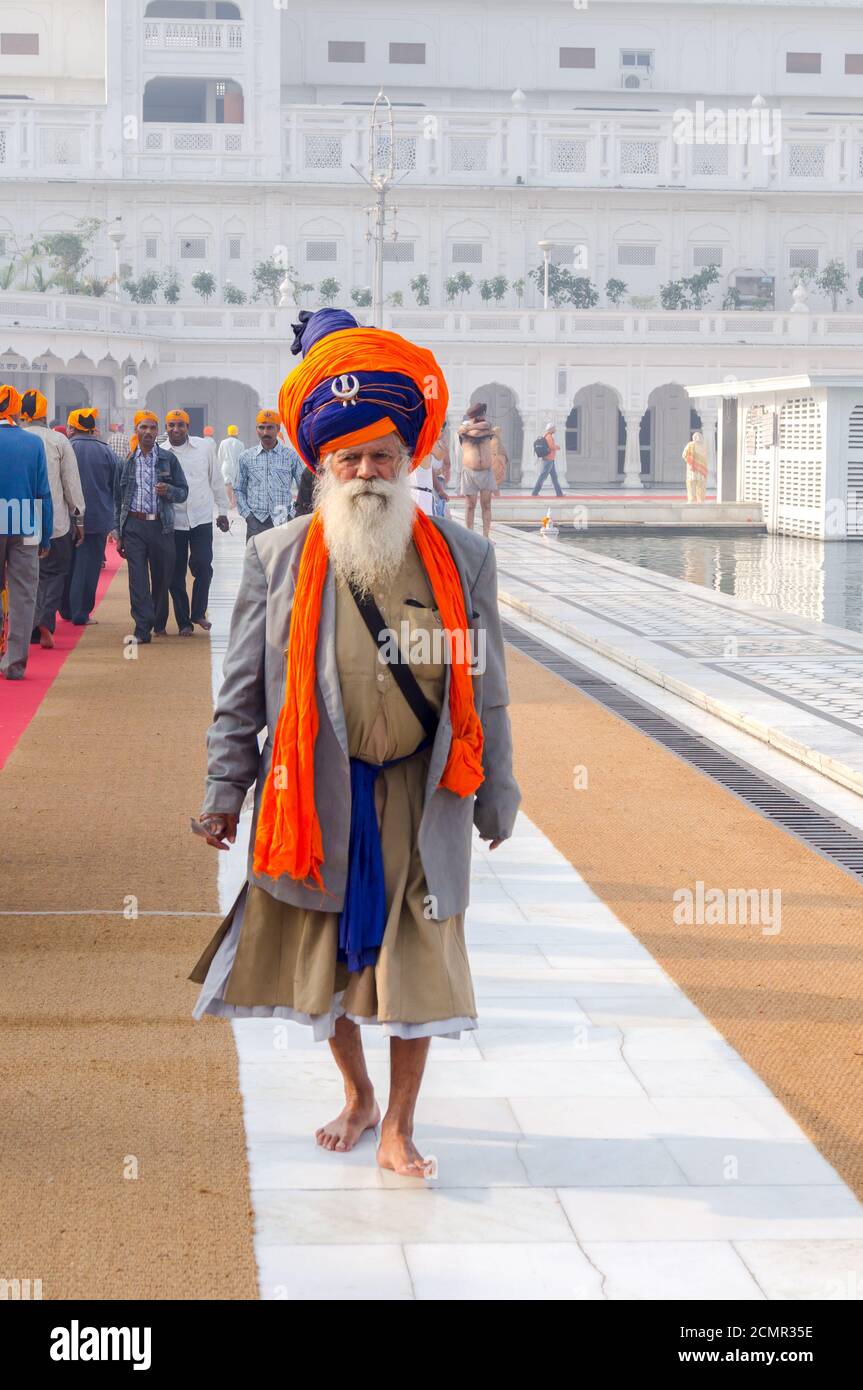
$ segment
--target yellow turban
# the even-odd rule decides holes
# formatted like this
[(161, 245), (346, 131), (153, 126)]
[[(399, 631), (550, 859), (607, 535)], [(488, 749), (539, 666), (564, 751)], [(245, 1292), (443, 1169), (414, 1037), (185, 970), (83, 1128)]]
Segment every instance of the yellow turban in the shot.
[(21, 406), (21, 396), (13, 386), (6, 384), (0, 386), (0, 419), (7, 418), (13, 418), (19, 414)]
[(48, 405), (45, 396), (33, 387), (24, 393), (21, 398), (21, 413), (27, 420), (34, 421), (46, 417)]
[(71, 411), (67, 419), (67, 428), (86, 433), (93, 433), (96, 428), (96, 419), (99, 414), (98, 409), (93, 407), (84, 407)]

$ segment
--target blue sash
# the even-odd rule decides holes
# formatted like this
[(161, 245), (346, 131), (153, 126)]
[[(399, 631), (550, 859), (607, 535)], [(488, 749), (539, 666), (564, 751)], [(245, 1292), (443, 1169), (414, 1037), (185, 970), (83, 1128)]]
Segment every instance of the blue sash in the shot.
[(350, 758), (351, 805), (347, 878), (343, 908), (339, 915), (337, 960), (347, 963), (349, 972), (356, 972), (376, 963), (385, 930), (387, 913), (382, 850), (375, 801), (375, 785), (380, 771), (401, 762), (430, 746), (433, 740), (428, 735), (412, 753), (374, 765), (357, 758)]

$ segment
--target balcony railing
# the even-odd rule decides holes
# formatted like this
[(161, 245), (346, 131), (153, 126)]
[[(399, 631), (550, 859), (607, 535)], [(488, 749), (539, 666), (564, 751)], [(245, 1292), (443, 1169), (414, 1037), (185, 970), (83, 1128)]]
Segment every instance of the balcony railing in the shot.
[[(732, 348), (739, 344), (790, 344), (809, 341), (842, 346), (858, 343), (863, 332), (863, 316), (856, 314), (803, 314), (776, 312), (656, 311), (642, 314), (624, 310), (422, 309), (389, 309), (385, 314), (385, 326), (421, 341), (433, 343), (469, 341), (548, 344), (630, 343), (692, 343)], [(297, 309), (257, 304), (234, 306), (201, 303), (137, 305), (106, 298), (17, 291), (0, 292), (0, 326), (7, 328), (124, 334), (166, 341), (201, 338), (291, 340), (290, 323)], [(368, 310), (356, 313), (361, 323), (369, 318)]]
[[(423, 108), (410, 118), (398, 111), (395, 138), (395, 166), (406, 184), (510, 186), (521, 184), (570, 188), (687, 188), (753, 191), (863, 189), (863, 119), (786, 116), (777, 130), (776, 147), (754, 143), (686, 143), (680, 139), (682, 128), (670, 110), (655, 113), (578, 114), (562, 112), (436, 111)], [(292, 182), (356, 182), (353, 164), (368, 164), (367, 114), (331, 107), (295, 106), (283, 113), (283, 173)]]
[(172, 51), (241, 52), (244, 47), (244, 23), (235, 21), (196, 21), (144, 20), (144, 50)]
[[(424, 107), (411, 116), (398, 109), (394, 161), (404, 187), (538, 187), (572, 189), (710, 190), (740, 192), (863, 192), (863, 118), (784, 115), (780, 143), (774, 151), (750, 144), (679, 144), (673, 112), (590, 113), (469, 110), (438, 112)], [(0, 102), (0, 175), (26, 177), (101, 174), (107, 177), (170, 176), (173, 170), (199, 178), (265, 178), (297, 184), (331, 183), (359, 186), (353, 164), (368, 165), (368, 112), (339, 106), (291, 106), (282, 111), (282, 142), (269, 138), (254, 151), (244, 143), (244, 130), (256, 129), (257, 113), (249, 105), (247, 126), (140, 123), (131, 134), (124, 124), (122, 140), (114, 135), (116, 116), (102, 107)], [(171, 28), (219, 32), (224, 38), (235, 25), (225, 21), (182, 25), (167, 21), (147, 21), (161, 33)], [(207, 155), (197, 171), (184, 156)], [(244, 169), (223, 156), (246, 154)]]
[(141, 128), (140, 148), (145, 155), (154, 154), (227, 154), (242, 153), (244, 148), (244, 126), (238, 123), (224, 124), (191, 123), (178, 125), (155, 125), (147, 122)]

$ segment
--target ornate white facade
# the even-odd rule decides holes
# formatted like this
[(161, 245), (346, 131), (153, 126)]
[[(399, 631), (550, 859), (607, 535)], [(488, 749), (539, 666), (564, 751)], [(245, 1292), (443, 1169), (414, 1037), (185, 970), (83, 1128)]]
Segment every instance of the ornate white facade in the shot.
[[(23, 289), (23, 268), (0, 295), (0, 359), (5, 377), (41, 378), (58, 413), (86, 396), (121, 421), (140, 403), (190, 405), (219, 430), (232, 418), (248, 436), (256, 404), (272, 402), (290, 366), (290, 309), (222, 303), (225, 282), (249, 292), (253, 264), (276, 253), (295, 267), (301, 282), (338, 281), (338, 304), (373, 281), (364, 184), (351, 165), (367, 165), (369, 107), (381, 83), (395, 107), (398, 240), (388, 246), (385, 268), (386, 324), (433, 345), (447, 371), (455, 420), (470, 400), (486, 398), (505, 428), (514, 482), (533, 477), (532, 440), (550, 417), (558, 423), (571, 485), (679, 485), (690, 422), (688, 383), (857, 368), (863, 317), (863, 8), (855, 3), (590, 2), (445, 0), (415, 11), (389, 0), (359, 5), (271, 0), (27, 0), (0, 10), (0, 274), (30, 235), (71, 228), (86, 216), (124, 233), (117, 259), (131, 278), (174, 268), (184, 284), (178, 304), (126, 302)], [(522, 295), (510, 287), (542, 262), (541, 240), (555, 264), (583, 266), (601, 294), (596, 308), (542, 308), (542, 293), (528, 280)], [(701, 310), (663, 311), (658, 288), (715, 263), (721, 277)], [(819, 272), (838, 259), (850, 275), (836, 305), (815, 287), (792, 300), (794, 272)], [(115, 248), (102, 232), (91, 271), (105, 278), (115, 271)], [(210, 270), (220, 288), (207, 304), (191, 290), (191, 277)], [(464, 271), (475, 284), (463, 298), (447, 299), (447, 280)], [(510, 283), (500, 300), (483, 301), (478, 284), (498, 276)], [(409, 283), (427, 275), (429, 307), (418, 307)], [(628, 286), (617, 307), (604, 294), (610, 278)], [(698, 411), (710, 435), (717, 403), (708, 400)], [(736, 288), (743, 308), (721, 309)]]

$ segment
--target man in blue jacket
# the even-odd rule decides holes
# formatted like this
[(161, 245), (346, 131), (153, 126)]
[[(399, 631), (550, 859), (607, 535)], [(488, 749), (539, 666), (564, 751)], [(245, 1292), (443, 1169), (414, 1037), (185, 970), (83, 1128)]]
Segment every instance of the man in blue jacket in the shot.
[(95, 606), (96, 594), (108, 536), (114, 525), (114, 481), (118, 460), (113, 450), (96, 435), (98, 408), (84, 407), (70, 413), (67, 424), (68, 435), (78, 466), (84, 499), (83, 538), (75, 553), (69, 592), (69, 618), (76, 625), (86, 625)]
[(39, 560), (49, 554), (53, 529), (53, 507), (44, 445), (40, 439), (19, 426), (18, 419), (21, 407), (21, 395), (11, 386), (3, 384), (0, 388), (0, 575), (8, 596), (8, 626), (5, 651), (0, 659), (0, 673), (8, 680), (23, 679), (29, 653), (39, 579)]

